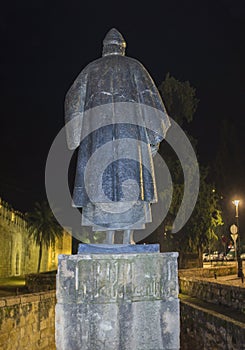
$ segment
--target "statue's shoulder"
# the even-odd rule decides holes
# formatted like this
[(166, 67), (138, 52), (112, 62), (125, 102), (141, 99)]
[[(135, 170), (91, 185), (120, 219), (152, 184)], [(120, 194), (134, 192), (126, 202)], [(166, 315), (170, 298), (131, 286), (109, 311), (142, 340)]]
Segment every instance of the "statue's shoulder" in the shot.
[(95, 60), (90, 62), (84, 67), (82, 71), (85, 72), (86, 72), (90, 70), (91, 70), (96, 67), (102, 63), (102, 59), (103, 59), (101, 56), (100, 58), (96, 59)]
[(84, 79), (92, 72), (98, 70), (99, 67), (101, 66), (102, 58), (98, 58), (91, 62), (90, 62), (86, 65), (84, 67), (80, 72), (77, 77), (75, 81), (77, 81), (77, 82)]
[(144, 68), (141, 62), (134, 58), (126, 56), (120, 56), (121, 60), (131, 66), (135, 68)]
[(101, 57), (89, 63), (85, 68), (85, 69), (88, 68), (88, 69), (98, 65), (103, 64), (107, 61), (124, 64), (126, 63), (131, 65), (133, 66), (137, 66), (142, 67), (142, 64), (136, 59), (131, 57), (119, 55), (110, 55), (102, 57)]
[(82, 71), (82, 74), (93, 73), (99, 71), (105, 67), (105, 68), (109, 67), (118, 66), (118, 64), (123, 68), (127, 70), (129, 69), (130, 70), (135, 73), (137, 72), (141, 72), (146, 71), (144, 67), (137, 59), (130, 57), (126, 56), (114, 55), (107, 55), (109, 56), (101, 57), (93, 61), (86, 65)]
[(126, 56), (123, 56), (123, 57), (126, 61), (127, 62), (127, 66), (131, 68), (134, 72), (136, 74), (141, 74), (146, 75), (144, 74), (149, 74), (147, 70), (141, 62), (134, 58)]

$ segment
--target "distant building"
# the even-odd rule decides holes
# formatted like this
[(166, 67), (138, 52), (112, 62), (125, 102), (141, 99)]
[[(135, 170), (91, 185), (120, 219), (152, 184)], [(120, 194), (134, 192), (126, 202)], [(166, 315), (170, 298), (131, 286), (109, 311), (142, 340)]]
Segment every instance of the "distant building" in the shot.
[[(27, 224), (22, 213), (13, 210), (9, 204), (0, 199), (0, 277), (8, 277), (28, 274), (37, 272), (39, 249), (28, 235), (27, 228)], [(58, 257), (59, 254), (71, 254), (72, 244), (72, 237), (65, 230), (62, 237), (56, 241), (55, 245), (47, 249), (43, 247), (42, 259), (40, 272), (56, 270), (57, 269)]]

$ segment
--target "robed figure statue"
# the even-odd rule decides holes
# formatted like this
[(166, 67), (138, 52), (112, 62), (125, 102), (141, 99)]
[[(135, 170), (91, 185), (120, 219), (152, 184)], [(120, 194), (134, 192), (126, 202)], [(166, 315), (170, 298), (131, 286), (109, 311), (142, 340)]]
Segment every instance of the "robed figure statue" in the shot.
[(67, 93), (65, 101), (65, 116), (68, 147), (72, 149), (79, 147), (77, 160), (75, 181), (72, 198), (74, 207), (82, 208), (82, 225), (91, 226), (94, 231), (106, 231), (106, 243), (114, 243), (114, 231), (124, 231), (123, 244), (133, 243), (133, 230), (144, 228), (146, 223), (151, 221), (151, 204), (157, 202), (157, 194), (153, 162), (153, 156), (157, 152), (159, 144), (164, 138), (170, 123), (160, 95), (150, 75), (141, 63), (135, 59), (125, 56), (126, 43), (121, 34), (114, 27), (107, 34), (103, 42), (103, 52), (102, 57), (88, 64), (80, 73)]

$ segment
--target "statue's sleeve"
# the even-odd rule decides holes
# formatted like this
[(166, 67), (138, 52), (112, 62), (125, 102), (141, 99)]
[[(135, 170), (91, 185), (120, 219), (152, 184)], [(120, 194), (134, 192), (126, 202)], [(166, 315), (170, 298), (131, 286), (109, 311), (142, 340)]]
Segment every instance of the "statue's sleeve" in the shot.
[(66, 95), (65, 102), (65, 115), (66, 133), (68, 148), (72, 150), (77, 148), (80, 144), (81, 138), (82, 126), (84, 111), (84, 107), (86, 95), (87, 75), (83, 70), (76, 79), (71, 87), (68, 91)]
[(165, 137), (166, 133), (170, 126), (170, 121), (165, 107), (159, 92), (153, 80), (150, 75), (141, 63), (138, 64), (138, 70), (135, 70), (135, 79), (137, 87), (139, 101), (141, 105), (141, 112), (144, 119), (150, 144), (156, 148), (156, 153), (160, 143)]

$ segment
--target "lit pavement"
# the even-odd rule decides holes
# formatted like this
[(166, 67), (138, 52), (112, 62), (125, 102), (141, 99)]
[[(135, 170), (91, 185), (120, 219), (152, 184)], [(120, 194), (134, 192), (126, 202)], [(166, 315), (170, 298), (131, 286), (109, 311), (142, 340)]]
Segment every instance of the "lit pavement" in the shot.
[[(245, 279), (243, 283), (242, 280), (242, 279), (237, 276), (237, 274), (233, 275), (229, 275), (221, 276), (217, 276), (216, 279), (214, 277), (208, 278), (202, 277), (198, 277), (198, 279), (201, 279), (206, 281), (213, 282), (221, 284), (229, 285), (234, 286), (245, 288)], [(205, 263), (203, 268), (223, 266), (236, 265), (236, 262), (232, 261), (234, 262), (226, 262), (221, 265), (221, 263), (216, 263), (218, 264), (212, 263), (212, 265), (209, 263)], [(245, 261), (243, 261), (243, 272), (245, 275)]]
[(213, 282), (221, 284), (230, 285), (245, 288), (245, 282), (244, 280), (243, 284), (241, 278), (238, 278), (236, 273), (236, 275), (218, 276), (217, 275), (216, 280), (213, 276), (213, 278), (206, 278), (202, 277), (198, 279), (200, 279), (211, 282)]

